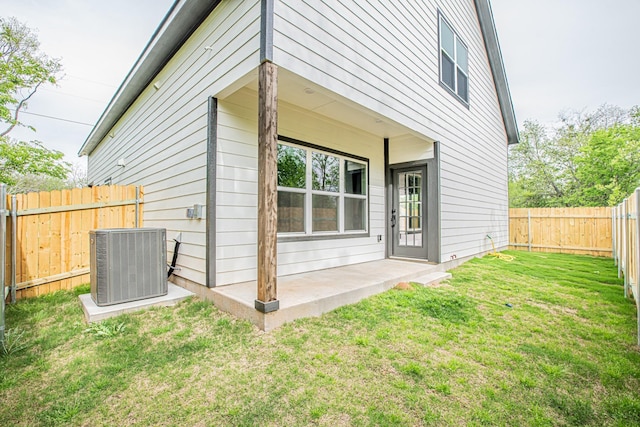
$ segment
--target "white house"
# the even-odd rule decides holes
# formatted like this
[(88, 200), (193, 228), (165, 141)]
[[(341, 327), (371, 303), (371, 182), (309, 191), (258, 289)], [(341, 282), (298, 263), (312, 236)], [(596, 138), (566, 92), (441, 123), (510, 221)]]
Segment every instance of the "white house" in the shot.
[[(169, 239), (181, 232), (180, 263), (173, 280), (180, 284), (212, 287), (257, 280), (256, 308), (264, 312), (278, 309), (277, 276), (396, 257), (445, 263), (479, 255), (491, 249), (490, 236), (498, 249), (508, 245), (507, 145), (518, 142), (517, 128), (489, 0), (428, 0), (420, 1), (348, 0), (176, 0), (80, 150), (88, 159), (89, 180), (96, 184), (141, 184), (145, 186), (144, 226), (166, 228)], [(203, 206), (203, 219), (186, 217), (187, 208)]]

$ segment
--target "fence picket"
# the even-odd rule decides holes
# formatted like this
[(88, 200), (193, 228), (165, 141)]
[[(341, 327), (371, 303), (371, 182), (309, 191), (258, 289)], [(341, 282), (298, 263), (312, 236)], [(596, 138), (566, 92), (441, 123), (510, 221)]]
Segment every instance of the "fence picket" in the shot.
[[(89, 230), (99, 228), (132, 228), (136, 225), (135, 210), (136, 186), (101, 186), (89, 188), (15, 195), (18, 215), (16, 219), (16, 256), (16, 276), (17, 288), (16, 297), (19, 299), (43, 294), (61, 289), (69, 289), (89, 281), (89, 257), (90, 253)], [(117, 206), (99, 206), (91, 205), (99, 202), (110, 202), (121, 203)], [(51, 208), (64, 207), (62, 211), (51, 210), (28, 212), (32, 209)], [(10, 257), (7, 257), (6, 269), (10, 271)], [(140, 208), (139, 225), (142, 226), (142, 212)], [(11, 195), (7, 195), (9, 206)], [(6, 249), (11, 250), (9, 242)], [(143, 192), (141, 188), (141, 201)]]
[(575, 254), (585, 254), (597, 256), (612, 256), (611, 208), (554, 208), (510, 209), (510, 249), (542, 252), (555, 252)]
[[(62, 272), (61, 267), (62, 227), (62, 215), (51, 214), (50, 219), (50, 275), (56, 275)], [(60, 206), (62, 198), (60, 191), (51, 191), (50, 206), (55, 207)], [(56, 291), (61, 289), (61, 283), (58, 281), (50, 284), (50, 291)]]

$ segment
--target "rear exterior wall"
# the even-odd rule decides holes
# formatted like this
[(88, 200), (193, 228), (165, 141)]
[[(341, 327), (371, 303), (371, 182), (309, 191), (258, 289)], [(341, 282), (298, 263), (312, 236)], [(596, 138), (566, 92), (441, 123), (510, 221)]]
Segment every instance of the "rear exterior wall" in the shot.
[[(473, 0), (423, 1), (390, 2), (383, 0), (354, 1), (342, 0), (321, 1), (275, 0), (274, 37), (274, 62), (307, 79), (407, 127), (416, 133), (440, 142), (441, 216), (441, 257), (442, 261), (478, 254), (491, 248), (487, 234), (492, 237), (497, 247), (505, 247), (508, 243), (507, 142), (495, 88)], [(439, 84), (438, 10), (448, 20), (469, 49), (469, 107), (463, 105)]]
[[(410, 129), (419, 139), (436, 140), (440, 142), (441, 180), (441, 260), (474, 255), (491, 248), (486, 235), (491, 235), (499, 248), (508, 244), (507, 151), (505, 132), (473, 0), (408, 2), (327, 0), (275, 0), (273, 60), (277, 65)], [(183, 240), (178, 275), (197, 283), (205, 284), (205, 221), (188, 220), (185, 213), (186, 208), (206, 201), (206, 171), (207, 99), (256, 69), (260, 59), (260, 1), (223, 0), (155, 79), (162, 83), (159, 90), (148, 87), (113, 128), (113, 137), (106, 137), (89, 157), (89, 180), (99, 184), (110, 178), (114, 184), (141, 184), (145, 186), (145, 226), (166, 227), (170, 239), (181, 231)], [(216, 283), (220, 285), (255, 279), (257, 180), (257, 102), (254, 91), (244, 89), (219, 101), (217, 188)], [(281, 102), (279, 118), (279, 134), (370, 159), (370, 237), (279, 243), (279, 275), (384, 258), (384, 242), (377, 243), (376, 235), (384, 235), (384, 181), (382, 140), (363, 132)], [(445, 16), (469, 49), (469, 107), (462, 104), (439, 85), (438, 46), (438, 10)], [(119, 158), (125, 158), (125, 168), (116, 166)]]

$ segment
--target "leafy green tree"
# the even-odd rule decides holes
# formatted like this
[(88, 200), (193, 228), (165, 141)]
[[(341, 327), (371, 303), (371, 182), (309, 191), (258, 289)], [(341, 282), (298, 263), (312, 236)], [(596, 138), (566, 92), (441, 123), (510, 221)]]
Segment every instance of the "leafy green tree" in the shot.
[[(0, 138), (0, 182), (6, 183), (9, 187), (9, 192), (16, 192), (17, 189), (13, 188), (20, 180), (20, 177), (27, 176), (43, 176), (65, 182), (70, 166), (67, 162), (63, 161), (64, 154), (60, 151), (52, 150), (44, 147), (42, 143), (37, 141), (27, 142), (15, 140), (11, 141), (6, 138)], [(38, 189), (32, 188), (28, 191), (34, 191)]]
[(520, 143), (510, 147), (509, 172), (511, 188), (518, 191), (519, 206), (515, 205), (514, 200), (510, 201), (513, 207), (536, 207), (561, 206), (567, 180), (563, 164), (569, 156), (564, 150), (568, 147), (558, 146), (553, 138), (549, 137), (547, 129), (536, 121), (526, 121), (520, 134)]
[(640, 129), (640, 107), (634, 107), (629, 110), (605, 104), (592, 113), (575, 112), (561, 114), (558, 128), (551, 130), (533, 121), (526, 121), (521, 132), (521, 143), (510, 147), (509, 158), (509, 173), (510, 207), (592, 206), (604, 206), (618, 203), (640, 184), (640, 177), (637, 172), (639, 148), (637, 135)]
[(0, 136), (7, 136), (16, 126), (23, 125), (19, 120), (20, 112), (27, 106), (27, 102), (36, 92), (40, 86), (47, 83), (56, 84), (58, 74), (61, 70), (60, 60), (51, 58), (40, 51), (40, 44), (34, 31), (16, 19), (12, 18), (0, 18), (0, 121), (5, 124), (5, 128), (0, 130)]
[(40, 51), (40, 44), (34, 31), (14, 18), (0, 18), (0, 181), (9, 185), (9, 192), (42, 190), (65, 186), (70, 164), (63, 161), (63, 153), (46, 148), (41, 141), (26, 142), (14, 140), (9, 137), (10, 132), (18, 126), (26, 126), (20, 120), (20, 114), (27, 106), (28, 102), (43, 84), (55, 84), (61, 69), (60, 61), (52, 58)]
[(640, 127), (629, 124), (625, 125), (618, 124), (606, 129), (601, 129), (592, 133), (588, 142), (581, 148), (580, 153), (576, 156), (577, 170), (577, 177), (581, 184), (580, 189), (573, 194), (568, 200), (571, 205), (578, 206), (614, 206), (630, 195), (640, 184)]
[(304, 150), (286, 145), (278, 144), (277, 150), (278, 186), (281, 186), (293, 188), (305, 188), (306, 176), (306, 155)]

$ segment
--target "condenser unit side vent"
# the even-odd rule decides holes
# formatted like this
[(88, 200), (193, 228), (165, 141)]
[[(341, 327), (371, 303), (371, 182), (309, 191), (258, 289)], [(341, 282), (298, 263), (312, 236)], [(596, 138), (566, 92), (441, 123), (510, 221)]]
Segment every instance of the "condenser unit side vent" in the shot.
[(166, 252), (166, 230), (159, 228), (140, 228), (136, 229), (103, 229), (90, 231), (90, 261), (91, 297), (98, 306), (110, 305), (165, 295), (168, 291)]

